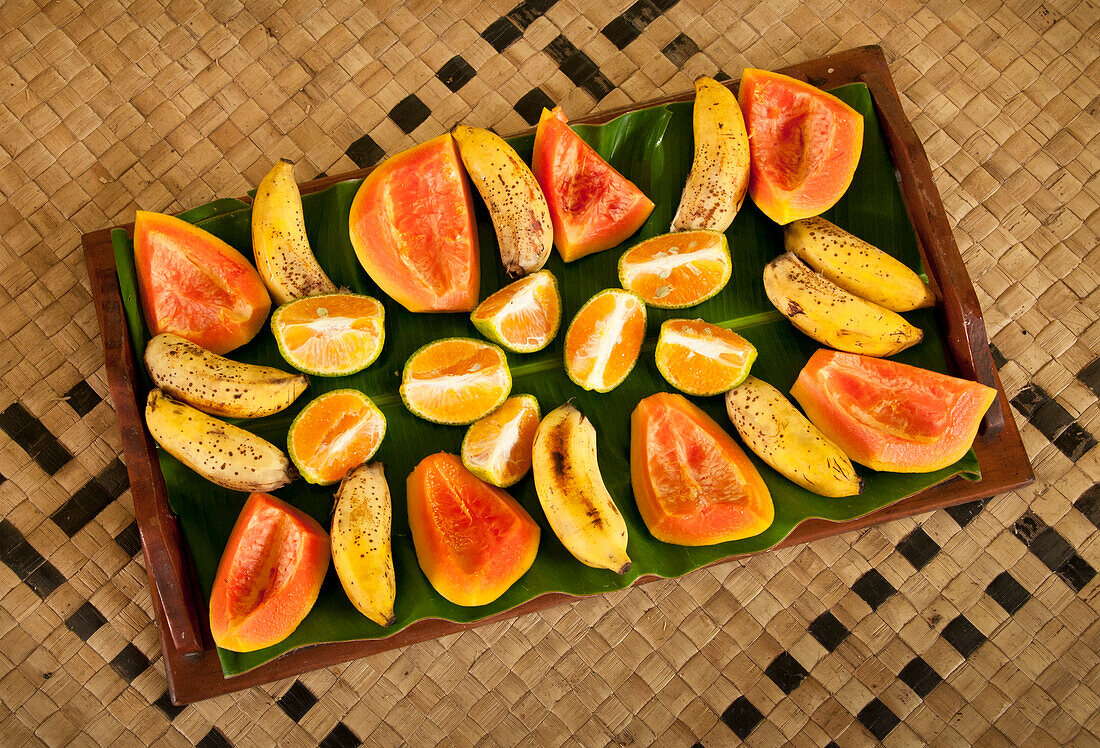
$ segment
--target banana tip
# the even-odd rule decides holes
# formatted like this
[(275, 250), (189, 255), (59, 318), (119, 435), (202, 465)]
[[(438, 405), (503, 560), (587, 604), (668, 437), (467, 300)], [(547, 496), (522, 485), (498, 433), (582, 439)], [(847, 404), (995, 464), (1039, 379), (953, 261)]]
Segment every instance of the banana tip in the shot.
[(620, 575), (623, 575), (629, 572), (632, 567), (632, 561), (627, 561), (618, 569), (616, 573)]

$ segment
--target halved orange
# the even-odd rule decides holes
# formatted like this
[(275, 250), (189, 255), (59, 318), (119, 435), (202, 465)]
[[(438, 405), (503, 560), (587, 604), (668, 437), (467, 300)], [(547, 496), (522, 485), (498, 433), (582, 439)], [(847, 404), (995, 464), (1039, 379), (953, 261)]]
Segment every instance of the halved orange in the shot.
[(369, 460), (377, 451), (384, 437), (386, 429), (386, 417), (364, 393), (353, 389), (340, 389), (319, 396), (306, 405), (292, 423), (288, 432), (288, 452), (299, 472), (307, 482), (322, 485), (330, 485), (342, 480), (348, 471)]
[(644, 301), (632, 292), (619, 289), (608, 289), (598, 293), (582, 306), (567, 329), (565, 340), (565, 367), (569, 378), (584, 389), (605, 393), (619, 385), (628, 375), (636, 363), (646, 331), (646, 310)]
[(511, 388), (511, 375), (504, 352), (498, 346), (467, 338), (445, 338), (425, 345), (411, 355), (405, 365), (399, 392), (406, 406), (413, 414), (430, 421), (446, 425), (467, 425), (494, 411), (507, 397)]
[(471, 425), (466, 434), (461, 447), (462, 462), (470, 472), (492, 485), (503, 488), (512, 486), (525, 476), (532, 464), (532, 448), (541, 417), (538, 401), (534, 396), (526, 394), (509, 398), (495, 411)]
[(471, 319), (477, 330), (494, 342), (513, 352), (522, 353), (534, 352), (545, 348), (553, 339), (559, 329), (561, 317), (561, 302), (556, 279), (550, 271), (542, 270), (515, 281), (494, 293), (481, 302), (471, 315)]
[(654, 307), (672, 309), (694, 306), (710, 298), (723, 289), (731, 277), (732, 265), (727, 240), (724, 234), (715, 231), (695, 230), (657, 236), (639, 243), (624, 253), (620, 258), (618, 267), (620, 282), (624, 288), (636, 293)]
[(662, 323), (655, 354), (657, 368), (669, 383), (685, 393), (698, 396), (709, 396), (723, 393), (744, 382), (758, 353), (751, 343), (732, 331), (700, 320), (672, 319)]
[(327, 376), (341, 376), (355, 373), (367, 367), (378, 358), (384, 343), (384, 309), (381, 303), (369, 296), (347, 293), (339, 293), (301, 298), (280, 306), (271, 317), (271, 327), (281, 354), (287, 362), (299, 370), (312, 375)]

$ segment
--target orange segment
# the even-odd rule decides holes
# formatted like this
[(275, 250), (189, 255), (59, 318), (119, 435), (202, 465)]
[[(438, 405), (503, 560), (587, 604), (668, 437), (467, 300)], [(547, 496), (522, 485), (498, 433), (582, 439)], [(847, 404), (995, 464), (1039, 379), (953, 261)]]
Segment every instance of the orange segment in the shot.
[(628, 375), (637, 361), (646, 328), (646, 314), (644, 301), (632, 292), (618, 289), (608, 289), (593, 296), (578, 312), (571, 323), (565, 337), (565, 365), (568, 376), (583, 389), (605, 393), (619, 385)]
[(370, 459), (380, 446), (386, 430), (386, 420), (383, 414), (365, 394), (353, 389), (341, 389), (324, 394), (311, 401), (293, 421), (288, 432), (288, 453), (303, 478), (310, 483), (328, 485), (341, 481), (347, 472)]
[(746, 378), (757, 355), (755, 347), (741, 336), (724, 328), (698, 320), (672, 319), (662, 324), (655, 355), (658, 370), (671, 385), (688, 394), (699, 396), (709, 396), (723, 393), (738, 385)]
[(417, 416), (433, 422), (448, 425), (467, 425), (495, 410), (506, 398), (511, 388), (511, 376), (504, 352), (497, 346), (466, 338), (448, 338), (429, 343), (415, 352), (406, 362), (400, 387), (401, 397), (408, 409)]
[(271, 326), (280, 351), (286, 361), (296, 368), (309, 374), (324, 376), (338, 376), (352, 374), (365, 368), (375, 361), (380, 353), (384, 342), (384, 308), (375, 298), (347, 293), (339, 293), (302, 298), (280, 306), (272, 316)]
[(623, 287), (636, 293), (652, 306), (671, 309), (693, 306), (712, 297), (724, 288), (731, 276), (732, 268), (727, 239), (724, 234), (712, 231), (699, 230), (668, 234), (654, 237), (636, 245), (622, 255), (619, 262), (619, 278)]
[(508, 399), (494, 412), (470, 426), (463, 441), (461, 451), (463, 464), (475, 475), (493, 485), (504, 488), (513, 485), (526, 475), (532, 464), (532, 448), (540, 420), (540, 412), (537, 399), (531, 395), (519, 395)]
[(508, 285), (486, 298), (472, 313), (471, 319), (477, 330), (494, 342), (513, 352), (524, 353), (534, 352), (545, 348), (557, 334), (561, 317), (561, 302), (556, 279), (549, 271), (543, 270), (525, 277)]

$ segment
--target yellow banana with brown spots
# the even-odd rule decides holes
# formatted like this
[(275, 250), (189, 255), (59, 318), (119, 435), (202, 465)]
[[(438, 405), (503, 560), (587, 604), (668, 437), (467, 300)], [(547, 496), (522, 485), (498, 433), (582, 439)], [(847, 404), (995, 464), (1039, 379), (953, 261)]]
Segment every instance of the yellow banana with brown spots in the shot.
[(242, 363), (219, 356), (194, 343), (172, 333), (161, 333), (150, 340), (145, 349), (144, 361), (154, 384), (167, 394), (206, 413), (222, 417), (241, 418), (256, 418), (280, 412), (289, 406), (309, 385), (309, 377), (299, 373), (292, 374), (273, 367)]
[(295, 181), (291, 161), (279, 160), (260, 183), (254, 199), (252, 213), (252, 234), (254, 257), (258, 271), (276, 303), (283, 304), (301, 297), (338, 292), (337, 288), (324, 272), (311, 249), (306, 232), (303, 208), (300, 191)]
[(924, 333), (895, 312), (849, 293), (806, 265), (792, 253), (788, 252), (775, 258), (765, 266), (763, 277), (765, 292), (772, 303), (796, 328), (817, 341), (841, 351), (880, 357), (893, 355), (921, 341)]
[(626, 552), (628, 537), (626, 524), (605, 485), (598, 464), (595, 427), (572, 403), (566, 403), (548, 414), (541, 422), (536, 435), (532, 456), (535, 487), (548, 521), (560, 541), (580, 562), (592, 567), (609, 569), (623, 575), (630, 570), (631, 562)]
[(732, 223), (744, 200), (748, 188), (750, 168), (749, 142), (742, 111), (733, 92), (714, 78), (703, 76), (695, 80), (696, 96), (693, 111), (694, 156), (692, 166), (671, 227), (671, 231), (700, 230), (725, 231)]
[(863, 483), (846, 454), (833, 442), (827, 438), (776, 388), (764, 381), (750, 375), (745, 381), (726, 393), (725, 400), (728, 416), (747, 446), (769, 465), (796, 484), (819, 495), (830, 497), (852, 496), (861, 493)]
[(891, 255), (820, 217), (812, 217), (795, 221), (783, 227), (785, 247), (813, 269), (848, 292), (896, 312), (905, 312), (934, 305), (935, 297), (932, 291), (912, 269)]
[(391, 541), (392, 507), (390, 494), (382, 463), (368, 463), (355, 468), (346, 475), (337, 491), (331, 530), (331, 545), (333, 562), (344, 590), (355, 607), (368, 618), (384, 628), (395, 623), (394, 606), (396, 591)]
[(518, 278), (540, 270), (547, 263), (553, 244), (553, 228), (547, 202), (540, 186), (530, 169), (511, 146), (494, 133), (486, 129), (457, 124), (452, 131), (464, 166), (487, 206), (494, 226), (502, 262), (510, 277)]
[(171, 455), (204, 478), (227, 489), (248, 492), (268, 492), (286, 485), (298, 476), (285, 452), (258, 436), (166, 396), (160, 389), (153, 389), (148, 396), (145, 414), (147, 427), (156, 442)]

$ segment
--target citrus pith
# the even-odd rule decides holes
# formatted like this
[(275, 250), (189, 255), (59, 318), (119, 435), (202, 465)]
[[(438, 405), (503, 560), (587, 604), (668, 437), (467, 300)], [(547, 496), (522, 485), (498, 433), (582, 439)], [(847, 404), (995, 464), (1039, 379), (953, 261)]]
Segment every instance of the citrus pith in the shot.
[(413, 414), (430, 421), (446, 425), (466, 425), (483, 417), (498, 407), (507, 397), (511, 388), (511, 376), (504, 352), (497, 346), (468, 338), (445, 338), (425, 345), (411, 355), (405, 365), (399, 392), (406, 406)]
[(372, 297), (348, 293), (339, 293), (301, 298), (280, 306), (271, 317), (271, 327), (281, 354), (286, 361), (299, 370), (312, 375), (327, 376), (340, 376), (352, 374), (366, 368), (378, 358), (385, 340), (384, 311), (382, 304)]
[(347, 472), (370, 459), (377, 451), (384, 437), (386, 429), (386, 418), (365, 393), (353, 389), (341, 389), (324, 394), (309, 402), (291, 424), (288, 433), (288, 452), (299, 472), (307, 482), (322, 485), (331, 485), (341, 480)]
[(741, 336), (725, 328), (698, 320), (674, 319), (662, 323), (655, 354), (657, 368), (665, 379), (676, 388), (688, 394), (699, 396), (709, 396), (723, 393), (740, 384), (748, 375), (757, 354), (755, 347)]
[(532, 447), (541, 416), (537, 399), (531, 395), (519, 395), (510, 398), (492, 413), (471, 425), (464, 438), (461, 450), (463, 464), (475, 475), (493, 485), (503, 488), (512, 486), (525, 476), (532, 464)]

